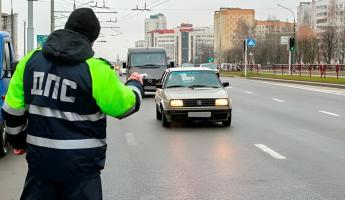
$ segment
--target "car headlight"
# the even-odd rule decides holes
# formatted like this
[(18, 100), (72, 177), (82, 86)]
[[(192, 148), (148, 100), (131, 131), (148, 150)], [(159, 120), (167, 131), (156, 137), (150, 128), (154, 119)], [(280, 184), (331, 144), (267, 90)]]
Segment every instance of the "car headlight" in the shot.
[(170, 107), (183, 107), (183, 101), (181, 100), (171, 100), (170, 103)]
[(228, 106), (229, 104), (229, 103), (228, 99), (216, 99), (215, 104), (217, 106)]

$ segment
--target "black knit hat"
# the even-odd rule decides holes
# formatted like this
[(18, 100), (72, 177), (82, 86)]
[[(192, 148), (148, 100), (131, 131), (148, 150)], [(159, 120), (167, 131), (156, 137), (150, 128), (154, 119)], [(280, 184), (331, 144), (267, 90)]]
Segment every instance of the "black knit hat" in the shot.
[(98, 37), (100, 33), (100, 23), (92, 9), (88, 8), (80, 8), (75, 10), (74, 10), (69, 17), (65, 25), (65, 29), (68, 29), (79, 33), (88, 38), (90, 42), (94, 42)]

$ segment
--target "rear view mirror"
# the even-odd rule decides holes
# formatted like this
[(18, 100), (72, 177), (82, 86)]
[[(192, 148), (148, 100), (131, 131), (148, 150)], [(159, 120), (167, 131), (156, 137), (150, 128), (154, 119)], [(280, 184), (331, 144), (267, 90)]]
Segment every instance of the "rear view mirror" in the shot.
[(158, 83), (157, 85), (156, 83), (156, 88), (158, 89), (162, 89), (163, 86), (162, 83)]
[(224, 86), (222, 87), (229, 87), (229, 85), (230, 87), (229, 82), (225, 82), (221, 84)]
[(170, 65), (169, 68), (174, 68), (175, 67), (175, 63), (172, 61), (171, 63), (170, 61)]
[(125, 68), (127, 68), (127, 64), (124, 62), (123, 64), (122, 62), (122, 67)]

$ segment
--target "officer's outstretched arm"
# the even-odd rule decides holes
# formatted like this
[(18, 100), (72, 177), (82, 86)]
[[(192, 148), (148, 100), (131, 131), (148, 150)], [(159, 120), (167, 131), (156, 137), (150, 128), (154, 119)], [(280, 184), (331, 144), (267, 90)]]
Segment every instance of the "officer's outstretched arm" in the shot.
[(98, 106), (99, 106), (103, 113), (121, 119), (130, 115), (134, 113), (139, 110), (142, 99), (143, 93), (143, 87), (139, 81), (131, 80), (126, 83), (126, 85), (122, 83), (120, 79), (110, 67), (107, 63), (102, 60), (93, 58), (87, 60), (88, 65), (90, 66), (90, 70), (92, 79), (92, 92)]
[(26, 136), (27, 116), (26, 112), (27, 108), (24, 97), (24, 91), (23, 84), (24, 72), (26, 64), (31, 57), (35, 52), (35, 50), (26, 56), (20, 61), (16, 67), (16, 70), (9, 84), (8, 90), (5, 99), (2, 109), (2, 115), (5, 121), (6, 128), (6, 132), (9, 143), (16, 149), (26, 149)]

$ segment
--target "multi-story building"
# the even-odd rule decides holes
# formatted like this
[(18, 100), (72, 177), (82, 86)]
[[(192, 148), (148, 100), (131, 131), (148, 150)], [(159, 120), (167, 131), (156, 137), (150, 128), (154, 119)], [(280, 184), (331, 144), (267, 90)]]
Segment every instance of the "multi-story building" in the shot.
[(194, 28), (192, 24), (180, 24), (182, 25), (174, 29), (159, 30), (155, 30), (148, 33), (148, 46), (153, 47), (160, 47), (166, 49), (169, 60), (174, 61), (179, 65), (189, 62), (199, 64), (203, 62), (207, 62), (207, 58), (213, 57), (214, 41), (214, 35), (212, 27), (196, 27)]
[(149, 19), (145, 19), (145, 37), (148, 32), (156, 30), (163, 30), (167, 29), (167, 20), (164, 14), (158, 13), (160, 14), (152, 15), (151, 15)]
[(282, 35), (291, 36), (293, 33), (294, 25), (293, 23), (278, 21), (280, 20), (272, 20), (262, 21), (258, 20), (256, 21), (255, 34), (255, 38), (260, 39), (265, 39), (268, 34), (273, 35), (271, 34)]
[(310, 2), (301, 2), (297, 10), (297, 21), (299, 26), (308, 26), (312, 28), (317, 32), (321, 32), (326, 28), (330, 26), (345, 27), (345, 0), (314, 0)]
[(214, 13), (214, 22), (215, 42), (214, 46), (215, 48), (215, 52), (216, 62), (221, 63), (224, 61), (224, 56), (226, 52), (232, 49), (242, 47), (244, 38), (245, 39), (248, 37), (253, 35), (255, 27), (255, 10), (251, 9), (229, 8), (222, 8)]
[(145, 40), (140, 40), (135, 42), (135, 47), (138, 48), (144, 48), (148, 46), (147, 41)]

